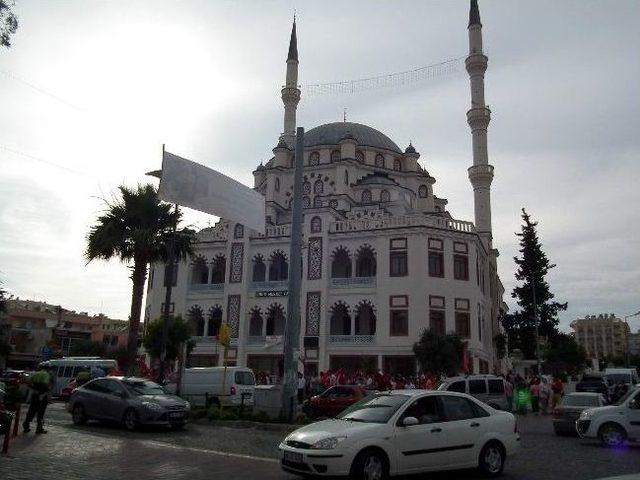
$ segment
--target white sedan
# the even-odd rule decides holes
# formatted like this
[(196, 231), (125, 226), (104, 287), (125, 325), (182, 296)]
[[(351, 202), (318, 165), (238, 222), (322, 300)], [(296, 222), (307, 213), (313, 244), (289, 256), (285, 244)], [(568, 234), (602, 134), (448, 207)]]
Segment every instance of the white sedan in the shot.
[(520, 440), (514, 415), (494, 409), (465, 394), (450, 392), (419, 390), (398, 390), (372, 395), (349, 407), (336, 418), (317, 422), (298, 429), (285, 438), (279, 447), (281, 451), (281, 466), (285, 471), (302, 475), (341, 476), (370, 480), (382, 480), (390, 476), (440, 470), (479, 468), (489, 476), (499, 476), (502, 472), (506, 457), (517, 452)]

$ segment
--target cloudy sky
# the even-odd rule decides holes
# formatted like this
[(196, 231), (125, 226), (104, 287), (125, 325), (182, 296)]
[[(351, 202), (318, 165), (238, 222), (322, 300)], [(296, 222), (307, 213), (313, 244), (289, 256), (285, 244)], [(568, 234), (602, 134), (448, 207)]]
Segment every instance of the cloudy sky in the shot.
[[(297, 10), (301, 84), (355, 79), (408, 70), (467, 54), (468, 1), (257, 1), (15, 0), (20, 26), (11, 48), (0, 53), (0, 279), (12, 294), (121, 318), (127, 317), (131, 290), (127, 268), (114, 261), (85, 264), (83, 253), (87, 229), (119, 184), (145, 182), (144, 172), (160, 167), (161, 146), (251, 184), (251, 172), (261, 160), (267, 160), (282, 128), (282, 107), (278, 92), (283, 82), (292, 11)], [(496, 174), (492, 190), (494, 241), (500, 252), (499, 271), (509, 293), (512, 287), (521, 206), (540, 222), (539, 234), (551, 261), (558, 265), (548, 278), (558, 300), (570, 303), (561, 320), (563, 325), (584, 314), (614, 312), (621, 316), (640, 310), (640, 165), (639, 1), (550, 1), (480, 0), (488, 68), (485, 93), (493, 115), (489, 131), (489, 152)], [(341, 119), (346, 107), (348, 120), (375, 126), (404, 148), (411, 140), (421, 154), (421, 162), (436, 179), (436, 195), (447, 198), (455, 218), (473, 220), (472, 190), (465, 171), (471, 164), (471, 137), (464, 117), (469, 105), (468, 80), (463, 68), (456, 72), (406, 86), (338, 96), (302, 96), (298, 124), (307, 128)], [(205, 226), (214, 218), (192, 212), (186, 217), (192, 225)]]

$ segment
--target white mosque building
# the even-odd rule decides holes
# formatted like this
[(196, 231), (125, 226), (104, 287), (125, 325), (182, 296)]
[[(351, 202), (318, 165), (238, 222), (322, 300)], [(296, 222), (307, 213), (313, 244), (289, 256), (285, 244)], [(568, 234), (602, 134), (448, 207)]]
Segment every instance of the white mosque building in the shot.
[[(486, 373), (501, 370), (493, 340), (499, 332), (499, 317), (504, 313), (503, 288), (496, 270), (497, 252), (492, 246), (490, 189), (494, 167), (488, 163), (487, 130), (491, 115), (484, 99), (484, 76), (488, 59), (483, 53), (480, 17), (476, 0), (472, 0), (468, 30), (470, 51), (465, 63), (471, 83), (471, 106), (466, 115), (472, 133), (473, 163), (468, 169), (475, 210), (475, 222), (456, 219), (447, 209), (447, 201), (434, 193), (435, 179), (419, 162), (420, 155), (411, 144), (403, 151), (393, 140), (371, 126), (348, 122), (328, 123), (308, 130), (304, 138), (304, 202), (300, 359), (307, 373), (339, 368), (411, 373), (417, 370), (412, 348), (424, 328), (457, 333), (465, 339), (471, 371)], [(174, 280), (172, 311), (192, 321), (196, 345), (187, 363), (191, 366), (222, 365), (222, 349), (215, 338), (222, 322), (228, 322), (233, 336), (227, 362), (278, 375), (282, 369), (283, 335), (286, 316), (293, 187), (293, 163), (297, 105), (300, 99), (296, 27), (293, 23), (282, 99), (284, 103), (284, 131), (273, 151), (273, 157), (254, 171), (255, 189), (266, 197), (266, 234), (258, 234), (239, 224), (223, 220), (198, 232), (197, 257), (179, 265)], [(154, 265), (150, 273), (145, 319), (159, 318), (164, 307), (163, 265)]]

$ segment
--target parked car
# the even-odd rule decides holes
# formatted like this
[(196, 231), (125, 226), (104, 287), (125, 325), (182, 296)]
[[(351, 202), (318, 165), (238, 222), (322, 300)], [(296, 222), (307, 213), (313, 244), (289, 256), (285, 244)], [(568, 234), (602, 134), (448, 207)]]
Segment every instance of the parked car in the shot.
[(89, 420), (102, 420), (120, 422), (129, 430), (134, 430), (140, 425), (154, 425), (167, 426), (177, 429), (182, 428), (188, 420), (190, 409), (190, 403), (176, 396), (166, 393), (160, 385), (142, 378), (130, 377), (102, 377), (91, 381), (75, 389), (71, 395), (67, 408), (71, 414), (74, 424), (80, 425), (85, 423)]
[(370, 395), (343, 411), (337, 418), (314, 423), (298, 429), (285, 438), (279, 446), (283, 470), (301, 475), (342, 476), (372, 480), (383, 480), (391, 475), (410, 474), (438, 470), (446, 470), (478, 467), (490, 476), (500, 475), (507, 457), (515, 453), (520, 445), (515, 416), (510, 413), (496, 410), (465, 394), (453, 392), (418, 390), (395, 390)]
[(604, 370), (604, 374), (611, 385), (616, 385), (621, 383), (629, 386), (638, 384), (640, 381), (637, 370), (634, 368), (608, 368)]
[(626, 441), (640, 442), (640, 384), (629, 389), (626, 395), (612, 405), (588, 409), (582, 412), (576, 424), (576, 430), (581, 438), (598, 438), (605, 446), (616, 447), (621, 445)]
[(587, 392), (573, 392), (565, 395), (562, 399), (560, 404), (553, 410), (552, 415), (553, 426), (556, 435), (569, 434), (576, 434), (575, 424), (581, 413), (588, 408), (605, 406), (607, 403), (606, 399), (602, 394)]
[(313, 418), (326, 417), (334, 417), (348, 407), (359, 401), (367, 395), (367, 391), (364, 387), (352, 385), (340, 385), (328, 388), (322, 394), (311, 397), (304, 405), (304, 409), (307, 414)]
[(506, 396), (503, 378), (493, 375), (470, 375), (468, 376), (460, 376), (447, 378), (438, 386), (438, 390), (443, 391), (450, 391), (468, 394), (487, 404), (493, 408), (501, 410), (510, 410)]
[(577, 383), (575, 388), (576, 392), (586, 392), (599, 393), (603, 395), (607, 398), (609, 398), (609, 386), (606, 378), (603, 374), (599, 373), (589, 373), (583, 375), (580, 381)]

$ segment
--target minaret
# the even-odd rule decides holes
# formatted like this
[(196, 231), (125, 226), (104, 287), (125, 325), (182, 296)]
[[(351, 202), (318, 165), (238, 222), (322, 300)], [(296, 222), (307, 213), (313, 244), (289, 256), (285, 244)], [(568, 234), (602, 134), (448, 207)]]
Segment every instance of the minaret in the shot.
[(467, 113), (467, 120), (472, 132), (473, 160), (473, 166), (468, 169), (469, 178), (473, 187), (474, 194), (475, 225), (488, 248), (492, 248), (492, 235), (490, 189), (493, 177), (493, 166), (488, 163), (487, 142), (487, 129), (490, 122), (490, 111), (485, 104), (484, 93), (484, 74), (487, 68), (488, 59), (482, 52), (482, 27), (477, 0), (471, 0), (468, 30), (469, 40), (469, 54), (466, 60), (466, 69), (470, 77), (471, 95), (471, 108)]
[(284, 129), (280, 139), (291, 149), (293, 149), (295, 136), (296, 122), (296, 109), (302, 93), (298, 87), (298, 56), (295, 17), (291, 33), (287, 62), (286, 75), (286, 82), (281, 92), (285, 110), (284, 119)]

